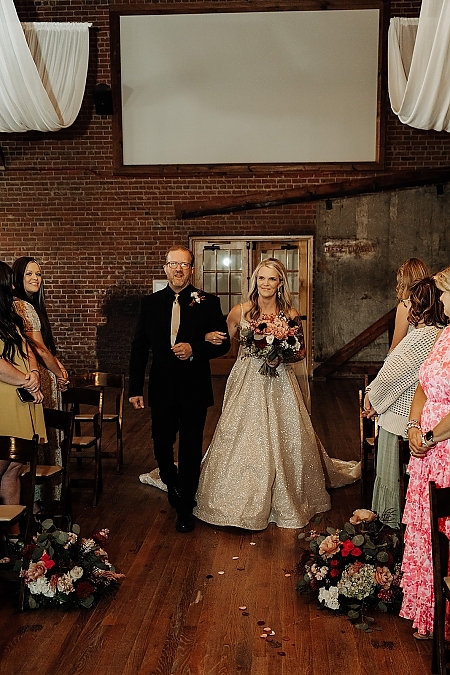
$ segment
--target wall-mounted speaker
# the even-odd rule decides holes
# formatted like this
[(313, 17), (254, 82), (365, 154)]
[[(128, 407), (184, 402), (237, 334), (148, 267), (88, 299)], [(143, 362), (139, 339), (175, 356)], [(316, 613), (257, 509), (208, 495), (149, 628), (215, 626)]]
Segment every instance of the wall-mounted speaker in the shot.
[(106, 84), (97, 84), (94, 89), (93, 93), (93, 97), (95, 109), (96, 114), (101, 115), (113, 115), (113, 107), (112, 94), (110, 86)]

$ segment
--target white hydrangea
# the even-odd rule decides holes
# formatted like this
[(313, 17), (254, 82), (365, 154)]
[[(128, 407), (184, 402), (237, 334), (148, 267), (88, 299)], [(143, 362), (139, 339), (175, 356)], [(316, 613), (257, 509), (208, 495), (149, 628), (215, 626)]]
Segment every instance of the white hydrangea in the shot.
[(340, 605), (338, 599), (339, 591), (337, 586), (332, 586), (328, 589), (322, 586), (319, 590), (319, 594), (318, 598), (320, 602), (324, 602), (325, 606), (330, 609), (335, 610), (339, 609)]
[(346, 566), (339, 581), (337, 586), (339, 593), (347, 597), (361, 600), (369, 596), (375, 586), (374, 579), (375, 568), (374, 565), (366, 564), (355, 571), (354, 563)]
[(31, 594), (36, 595), (43, 595), (47, 597), (54, 597), (55, 591), (50, 585), (49, 580), (45, 577), (41, 577), (34, 581), (29, 583), (28, 588)]

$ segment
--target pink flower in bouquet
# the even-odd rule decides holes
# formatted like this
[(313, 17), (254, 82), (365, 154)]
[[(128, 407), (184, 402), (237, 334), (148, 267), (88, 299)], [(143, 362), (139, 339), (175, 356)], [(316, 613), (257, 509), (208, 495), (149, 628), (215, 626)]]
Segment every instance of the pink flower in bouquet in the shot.
[(349, 520), (350, 523), (354, 525), (358, 525), (363, 522), (369, 523), (375, 521), (377, 518), (377, 514), (370, 510), (364, 509), (358, 509), (353, 512), (352, 516)]
[(35, 581), (46, 574), (46, 567), (45, 562), (39, 561), (35, 563), (31, 563), (28, 569), (23, 573), (27, 581)]
[(326, 558), (330, 558), (336, 554), (339, 551), (341, 543), (338, 535), (329, 535), (322, 541), (319, 547), (319, 554)]
[(393, 580), (393, 576), (387, 567), (377, 567), (374, 576), (375, 583), (380, 586), (385, 590), (389, 589)]

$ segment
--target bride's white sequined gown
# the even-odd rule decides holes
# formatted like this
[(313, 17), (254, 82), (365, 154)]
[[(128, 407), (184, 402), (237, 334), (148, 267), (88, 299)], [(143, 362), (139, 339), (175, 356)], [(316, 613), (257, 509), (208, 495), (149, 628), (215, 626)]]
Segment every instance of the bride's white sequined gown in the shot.
[(329, 510), (331, 506), (330, 497), (326, 489), (324, 469), (330, 486), (336, 487), (355, 481), (359, 476), (359, 464), (330, 459), (317, 439), (292, 366), (284, 363), (278, 366), (279, 377), (268, 377), (258, 373), (263, 361), (250, 357), (241, 358), (240, 354), (228, 378), (221, 415), (212, 441), (203, 461), (194, 515), (203, 521), (222, 526), (232, 526), (254, 530), (263, 530), (271, 521), (284, 528), (303, 528), (315, 514)]

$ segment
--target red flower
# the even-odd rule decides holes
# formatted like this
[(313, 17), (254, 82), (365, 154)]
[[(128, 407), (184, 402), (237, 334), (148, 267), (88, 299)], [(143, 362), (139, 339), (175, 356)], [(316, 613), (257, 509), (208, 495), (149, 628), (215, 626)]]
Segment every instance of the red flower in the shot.
[(344, 543), (341, 550), (341, 554), (343, 557), (347, 557), (353, 550), (355, 547), (353, 543), (349, 539), (344, 542)]
[(332, 577), (336, 577), (340, 575), (340, 570), (335, 568), (332, 568), (330, 571), (330, 576)]
[(334, 559), (335, 560), (331, 560), (330, 565), (332, 567), (337, 567), (339, 565), (339, 561)]
[(79, 599), (85, 599), (91, 596), (95, 589), (89, 582), (80, 582), (76, 587), (76, 594)]
[(378, 597), (381, 601), (386, 602), (391, 602), (394, 596), (393, 590), (389, 589), (381, 589), (378, 594)]
[(43, 561), (45, 565), (46, 569), (51, 569), (54, 565), (55, 567), (55, 563), (47, 553), (44, 553), (41, 557), (41, 561)]
[(358, 547), (354, 547), (351, 552), (352, 555), (356, 557), (358, 557), (362, 555), (362, 550)]
[(264, 338), (260, 340), (254, 340), (254, 344), (258, 349), (262, 349), (267, 346), (267, 343), (266, 338)]

